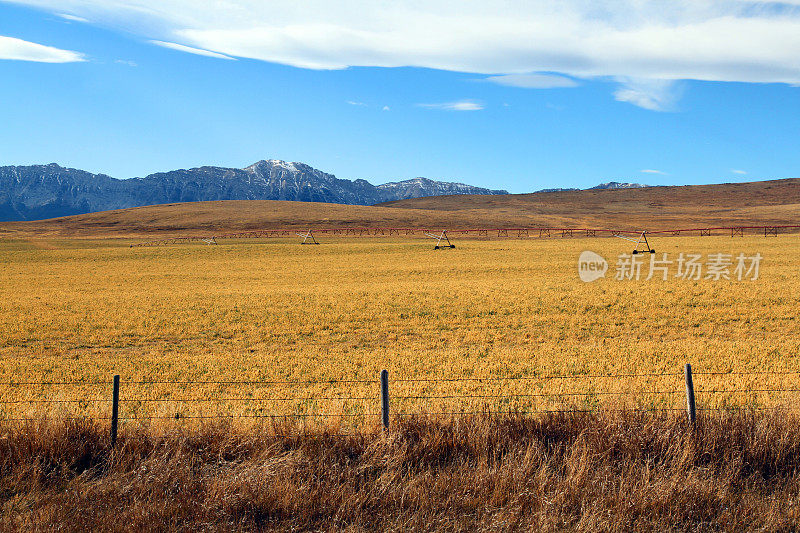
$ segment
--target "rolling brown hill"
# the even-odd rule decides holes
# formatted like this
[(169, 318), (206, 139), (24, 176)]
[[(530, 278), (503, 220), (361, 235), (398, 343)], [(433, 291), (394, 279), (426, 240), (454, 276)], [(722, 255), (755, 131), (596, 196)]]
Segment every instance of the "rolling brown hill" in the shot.
[(522, 221), (532, 225), (534, 221), (557, 225), (609, 228), (640, 228), (652, 230), (699, 226), (731, 225), (800, 224), (800, 179), (782, 179), (769, 181), (708, 185), (650, 187), (643, 188), (569, 191), (485, 197), (470, 196), (459, 198), (451, 196), (422, 198), (383, 203), (379, 206), (458, 214), (462, 217), (479, 216), (484, 213), (505, 214), (511, 219)]
[(552, 226), (655, 230), (707, 226), (800, 224), (800, 178), (730, 184), (638, 188), (634, 189), (569, 191), (496, 196), (439, 196), (398, 201), (372, 206), (356, 206), (333, 204), (280, 201), (223, 201), (168, 204), (102, 212), (30, 222), (0, 222), (0, 237), (94, 237), (98, 236), (143, 237), (190, 235), (207, 235), (254, 229), (353, 226), (412, 227), (521, 227)]

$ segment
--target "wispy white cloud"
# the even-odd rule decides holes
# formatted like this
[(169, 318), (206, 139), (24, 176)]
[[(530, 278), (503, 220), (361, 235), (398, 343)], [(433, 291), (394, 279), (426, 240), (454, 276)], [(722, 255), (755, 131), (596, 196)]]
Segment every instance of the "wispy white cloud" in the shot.
[(748, 174), (747, 173), (746, 171), (737, 169), (731, 169), (731, 172), (735, 174), (744, 175)]
[(0, 59), (38, 62), (49, 63), (64, 63), (85, 61), (86, 57), (82, 54), (78, 52), (60, 49), (11, 37), (4, 36), (0, 36)]
[[(348, 100), (346, 103), (353, 106), (360, 107), (373, 107), (372, 105), (362, 102), (358, 101)], [(389, 111), (390, 109), (389, 105), (385, 105), (381, 107), (382, 112), (383, 111)]]
[(675, 105), (681, 94), (681, 87), (678, 82), (670, 80), (646, 79), (618, 78), (617, 80), (621, 85), (614, 93), (615, 99), (622, 102), (627, 102), (642, 108), (654, 111), (671, 111), (675, 109)]
[(416, 104), (420, 107), (432, 109), (437, 109), (449, 111), (477, 111), (482, 110), (486, 107), (482, 103), (472, 100), (461, 100), (459, 101), (442, 103)]
[(668, 175), (668, 173), (660, 170), (652, 169), (643, 169), (639, 172), (651, 174), (665, 175)]
[[(800, 1), (790, 0), (778, 3), (787, 8), (776, 9), (774, 4), (752, 0), (579, 0), (508, 2), (501, 0), (462, 0), (455, 10), (449, 0), (379, 3), (368, 0), (352, 0), (345, 3), (326, 0), (227, 0), (223, 2), (193, 0), (12, 0), (59, 13), (66, 12), (154, 39), (232, 57), (245, 57), (313, 69), (340, 69), (352, 66), (397, 67), (410, 66), (497, 76), (524, 76), (545, 72), (579, 79), (650, 80), (646, 85), (623, 83), (615, 95), (619, 100), (655, 110), (670, 109), (677, 94), (653, 85), (686, 79), (693, 80), (800, 84)], [(544, 84), (545, 80), (517, 78), (517, 83)]]
[(128, 60), (116, 59), (113, 63), (124, 65), (131, 67), (137, 67), (138, 65), (136, 62)]
[(89, 23), (90, 21), (86, 18), (70, 14), (64, 13), (56, 13), (56, 15), (66, 20), (76, 22), (85, 23)]
[(188, 46), (176, 43), (155, 40), (151, 40), (150, 42), (159, 46), (193, 54), (215, 58), (229, 60), (234, 60), (236, 59), (227, 55), (203, 49)]
[(563, 76), (548, 74), (511, 74), (491, 76), (483, 80), (501, 85), (523, 88), (540, 89), (577, 87), (578, 83), (571, 79)]

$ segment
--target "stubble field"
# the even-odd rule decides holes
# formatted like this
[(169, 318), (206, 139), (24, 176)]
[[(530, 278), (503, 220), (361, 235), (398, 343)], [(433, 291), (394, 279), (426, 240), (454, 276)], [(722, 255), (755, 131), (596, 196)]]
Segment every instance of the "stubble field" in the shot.
[[(3, 418), (35, 417), (42, 414), (108, 417), (111, 375), (121, 374), (121, 414), (126, 425), (153, 416), (188, 423), (195, 416), (229, 416), (250, 424), (270, 415), (291, 415), (294, 423), (342, 426), (377, 424), (379, 371), (389, 371), (393, 413), (625, 408), (680, 408), (683, 404), (683, 363), (693, 363), (699, 408), (789, 406), (798, 394), (780, 389), (800, 389), (800, 273), (797, 259), (800, 241), (795, 234), (776, 237), (664, 237), (653, 242), (659, 260), (665, 251), (673, 261), (681, 253), (762, 255), (758, 280), (676, 279), (676, 264), (670, 265), (669, 280), (647, 278), (649, 256), (644, 257), (641, 280), (614, 280), (617, 256), (631, 250), (627, 242), (612, 238), (459, 240), (456, 249), (433, 251), (431, 241), (419, 239), (326, 239), (320, 246), (300, 246), (297, 239), (228, 241), (217, 246), (191, 245), (130, 249), (128, 240), (0, 240), (0, 413)], [(594, 250), (610, 262), (606, 278), (587, 284), (578, 279), (577, 259), (582, 250)]]

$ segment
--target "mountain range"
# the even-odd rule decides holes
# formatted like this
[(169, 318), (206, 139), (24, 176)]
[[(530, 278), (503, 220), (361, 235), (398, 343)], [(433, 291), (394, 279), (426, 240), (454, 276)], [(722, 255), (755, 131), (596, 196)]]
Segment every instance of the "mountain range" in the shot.
[(143, 178), (116, 179), (104, 174), (95, 174), (81, 170), (62, 167), (56, 164), (0, 167), (0, 221), (44, 219), (92, 212), (168, 203), (219, 200), (286, 200), (361, 205), (371, 205), (383, 202), (428, 196), (466, 194), (509, 194), (503, 190), (492, 190), (459, 183), (436, 181), (420, 177), (376, 186), (362, 179), (352, 180), (340, 179), (302, 163), (273, 160), (263, 160), (242, 169), (209, 166), (151, 174)]
[[(303, 163), (271, 159), (260, 161), (242, 169), (210, 166), (151, 174), (143, 178), (116, 179), (104, 174), (95, 174), (81, 170), (61, 167), (57, 164), (0, 167), (0, 221), (36, 220), (94, 212), (170, 203), (221, 200), (284, 200), (359, 205), (366, 205), (431, 196), (456, 195), (506, 195), (506, 190), (494, 190), (458, 183), (432, 180), (420, 177), (376, 186), (363, 179), (351, 180), (337, 178)], [(610, 182), (596, 186), (592, 189), (616, 189), (644, 187), (638, 184)], [(546, 189), (538, 193), (578, 189)]]
[[(632, 183), (611, 181), (609, 182), (603, 183), (585, 190), (629, 189), (648, 187), (650, 186), (637, 183)], [(576, 191), (583, 190), (576, 188), (546, 188), (534, 192), (555, 192)]]

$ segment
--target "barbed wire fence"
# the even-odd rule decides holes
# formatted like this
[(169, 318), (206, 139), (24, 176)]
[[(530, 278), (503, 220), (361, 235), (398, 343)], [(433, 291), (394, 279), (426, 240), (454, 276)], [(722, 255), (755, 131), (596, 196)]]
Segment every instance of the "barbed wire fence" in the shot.
[[(667, 378), (683, 381), (683, 387), (631, 392), (615, 390), (593, 390), (586, 392), (526, 392), (461, 394), (413, 393), (390, 394), (389, 372), (383, 369), (377, 379), (303, 380), (137, 380), (123, 381), (119, 375), (114, 375), (112, 380), (20, 381), (0, 382), (0, 386), (7, 391), (27, 387), (105, 387), (111, 394), (104, 396), (64, 399), (60, 398), (40, 398), (10, 399), (0, 396), (0, 404), (7, 415), (9, 408), (27, 404), (41, 406), (107, 404), (106, 414), (52, 417), (61, 420), (93, 420), (110, 422), (110, 443), (116, 444), (120, 422), (138, 422), (156, 420), (188, 421), (192, 420), (241, 419), (276, 421), (305, 421), (309, 419), (336, 419), (371, 420), (386, 432), (391, 431), (391, 420), (416, 416), (463, 416), (511, 414), (530, 415), (549, 413), (590, 413), (600, 411), (665, 412), (686, 412), (689, 422), (694, 424), (699, 411), (728, 411), (742, 409), (742, 404), (714, 408), (709, 400), (712, 395), (798, 393), (800, 387), (771, 386), (735, 388), (694, 388), (694, 376), (706, 377), (761, 376), (767, 377), (800, 375), (800, 371), (707, 371), (693, 372), (690, 364), (686, 364), (683, 372), (596, 374), (583, 374), (432, 378), (400, 378), (390, 381), (394, 385), (432, 385), (462, 383), (502, 385), (509, 382), (543, 382), (579, 380), (631, 380), (645, 378)], [(301, 386), (321, 385), (372, 386), (376, 388), (374, 395), (332, 395), (224, 396), (220, 397), (188, 396), (158, 398), (149, 396), (120, 396), (121, 387), (184, 386), (215, 385), (220, 386)], [(274, 412), (207, 413), (186, 414), (179, 412), (170, 415), (121, 413), (121, 406), (136, 404), (205, 404), (216, 403), (319, 402), (360, 402), (369, 408), (355, 411), (278, 413)], [(610, 409), (601, 404), (580, 406), (568, 405), (568, 400), (614, 396), (653, 396), (685, 401), (683, 405), (629, 407)], [(392, 409), (392, 405), (405, 405), (410, 401), (441, 402), (445, 400), (467, 401), (468, 408), (426, 411), (422, 410)], [(499, 400), (530, 400), (534, 399), (557, 400), (562, 404), (546, 408), (518, 408), (498, 409)], [(0, 415), (0, 422), (35, 422), (42, 417)], [(353, 433), (335, 433), (330, 436), (353, 436)], [(476, 399), (484, 402), (480, 409), (475, 408)], [(751, 405), (750, 409), (768, 409)]]

